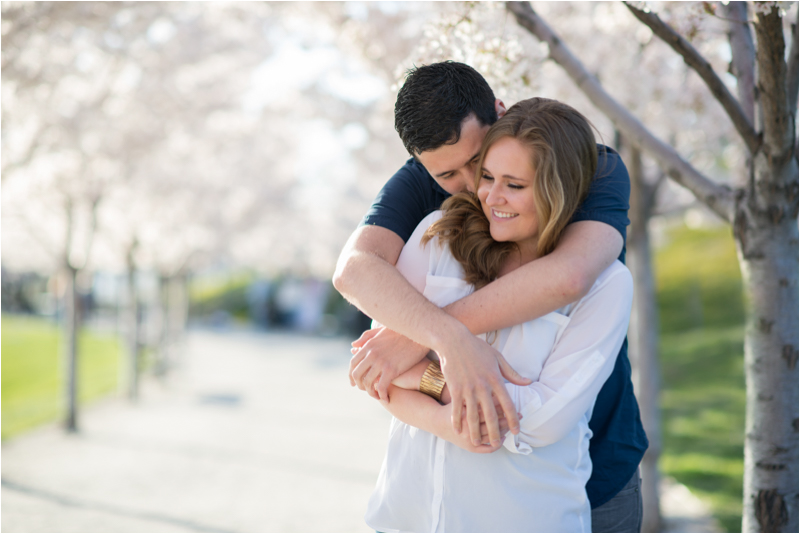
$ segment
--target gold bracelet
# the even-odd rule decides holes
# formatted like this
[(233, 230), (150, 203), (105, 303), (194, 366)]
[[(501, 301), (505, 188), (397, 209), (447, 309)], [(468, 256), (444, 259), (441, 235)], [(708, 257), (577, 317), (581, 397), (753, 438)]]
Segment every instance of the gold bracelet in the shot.
[(428, 366), (422, 376), (419, 391), (441, 402), (442, 393), (445, 385), (445, 380), (441, 370), (439, 362), (432, 361)]

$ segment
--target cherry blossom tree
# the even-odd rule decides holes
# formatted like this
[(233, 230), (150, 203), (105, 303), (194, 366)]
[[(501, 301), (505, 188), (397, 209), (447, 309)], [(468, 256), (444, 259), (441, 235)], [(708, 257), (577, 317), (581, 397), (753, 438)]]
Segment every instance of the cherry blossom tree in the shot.
[[(49, 3), (4, 2), (2, 7), (3, 229), (4, 266), (50, 272), (62, 265), (71, 280), (95, 268), (125, 274), (127, 293), (121, 325), (128, 338), (131, 397), (136, 397), (141, 333), (137, 272), (156, 273), (182, 310), (170, 310), (158, 302), (147, 303), (149, 315), (184, 322), (186, 277), (206, 267), (247, 268), (269, 277), (290, 270), (328, 279), (339, 250), (383, 182), (401, 164), (405, 154), (391, 127), (390, 80), (385, 73), (395, 54), (406, 54), (415, 34), (405, 23), (409, 9), (341, 4), (271, 3)], [(372, 33), (372, 22), (387, 38), (402, 37), (395, 42), (376, 40), (366, 47), (360, 39)], [(78, 322), (67, 320), (66, 339), (75, 339)], [(75, 363), (78, 353), (72, 348), (68, 359)]]

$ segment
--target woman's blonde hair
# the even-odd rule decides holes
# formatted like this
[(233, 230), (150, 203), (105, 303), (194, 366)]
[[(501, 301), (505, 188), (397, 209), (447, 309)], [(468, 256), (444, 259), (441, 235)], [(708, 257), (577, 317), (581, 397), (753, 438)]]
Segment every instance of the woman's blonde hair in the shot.
[[(516, 104), (488, 130), (480, 152), (475, 181), (477, 191), (486, 154), (493, 144), (505, 137), (515, 138), (530, 150), (532, 167), (534, 171), (533, 195), (538, 219), (538, 240), (537, 251), (540, 257), (554, 250), (565, 228), (587, 193), (598, 163), (598, 151), (591, 126), (585, 117), (573, 108), (554, 99), (532, 98)], [(464, 269), (467, 282), (479, 289), (495, 279), (509, 254), (518, 248), (514, 242), (495, 242), (491, 237), (488, 220), (484, 214), (476, 195), (472, 193), (458, 193), (442, 203), (443, 216), (424, 233), (423, 244), (438, 235), (442, 241), (448, 243), (452, 254)]]

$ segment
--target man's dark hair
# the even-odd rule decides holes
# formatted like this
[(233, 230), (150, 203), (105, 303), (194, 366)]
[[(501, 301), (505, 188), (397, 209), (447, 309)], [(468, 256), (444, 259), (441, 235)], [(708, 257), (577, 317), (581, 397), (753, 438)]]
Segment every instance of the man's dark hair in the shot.
[(444, 145), (457, 143), (460, 137), (462, 121), (473, 112), (481, 125), (492, 125), (497, 119), (494, 94), (483, 76), (466, 64), (450, 61), (412, 68), (408, 71), (404, 85), (399, 91), (395, 107), (395, 127), (405, 147), (413, 157), (422, 152), (436, 149)]

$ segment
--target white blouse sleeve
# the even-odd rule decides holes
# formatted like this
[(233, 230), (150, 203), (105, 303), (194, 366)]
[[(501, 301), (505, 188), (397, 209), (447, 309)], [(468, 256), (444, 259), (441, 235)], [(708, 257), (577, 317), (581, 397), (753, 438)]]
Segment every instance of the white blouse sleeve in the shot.
[(544, 363), (537, 381), (528, 386), (517, 386), (507, 382), (506, 387), (518, 410), (522, 415), (520, 433), (515, 436), (508, 433), (504, 446), (512, 452), (526, 454), (531, 453), (531, 448), (549, 445), (560, 440), (576, 427), (582, 417), (593, 408), (597, 395), (614, 368), (617, 356), (626, 335), (631, 311), (633, 287), (631, 273), (621, 263), (616, 262), (600, 276), (588, 294), (576, 303), (569, 316), (569, 322), (559, 334), (551, 351)]
[(442, 212), (437, 210), (428, 215), (421, 221), (407, 241), (396, 263), (396, 268), (409, 282), (415, 288), (422, 294), (426, 285), (426, 278), (429, 272), (430, 258), (434, 248), (435, 238), (431, 240), (423, 247), (421, 241), (423, 235), (430, 225), (442, 216)]

